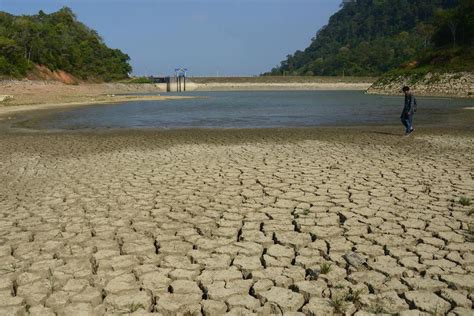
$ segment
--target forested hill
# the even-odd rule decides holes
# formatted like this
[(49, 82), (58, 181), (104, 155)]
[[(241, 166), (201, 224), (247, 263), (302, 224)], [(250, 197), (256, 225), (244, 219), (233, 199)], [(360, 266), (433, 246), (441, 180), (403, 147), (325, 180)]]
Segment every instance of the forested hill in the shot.
[(430, 55), (435, 49), (450, 48), (448, 59), (457, 54), (466, 54), (466, 49), (472, 55), (473, 28), (473, 6), (474, 0), (354, 0), (347, 3), (336, 13), (331, 17), (327, 26), (323, 27), (312, 40), (310, 46), (303, 51), (297, 51), (269, 73), (273, 75), (334, 75), (377, 76), (406, 63), (415, 60), (421, 56)]
[(0, 77), (23, 77), (37, 65), (45, 66), (53, 71), (60, 70), (67, 72), (81, 79), (88, 80), (113, 80), (125, 78), (132, 69), (129, 63), (130, 57), (117, 49), (108, 48), (96, 32), (77, 20), (75, 15), (69, 8), (65, 7), (57, 12), (50, 14), (46, 14), (41, 10), (37, 15), (27, 16), (16, 16), (0, 11)]

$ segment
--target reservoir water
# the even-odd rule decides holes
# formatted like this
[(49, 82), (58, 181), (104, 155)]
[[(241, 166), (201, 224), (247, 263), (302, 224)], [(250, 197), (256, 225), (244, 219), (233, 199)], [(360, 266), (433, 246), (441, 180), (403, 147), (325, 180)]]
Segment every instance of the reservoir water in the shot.
[[(403, 96), (395, 97), (367, 95), (360, 91), (237, 91), (233, 92), (198, 92), (182, 94), (201, 98), (161, 101), (145, 101), (106, 105), (93, 105), (52, 112), (37, 116), (21, 125), (37, 129), (67, 129), (148, 128), (172, 129), (177, 128), (255, 128), (288, 127), (378, 125), (398, 125), (400, 112), (403, 106)], [(467, 115), (471, 120), (473, 111), (462, 109), (473, 105), (473, 100), (440, 98), (420, 98), (418, 100), (418, 111), (415, 118), (415, 124), (446, 126), (465, 121)]]

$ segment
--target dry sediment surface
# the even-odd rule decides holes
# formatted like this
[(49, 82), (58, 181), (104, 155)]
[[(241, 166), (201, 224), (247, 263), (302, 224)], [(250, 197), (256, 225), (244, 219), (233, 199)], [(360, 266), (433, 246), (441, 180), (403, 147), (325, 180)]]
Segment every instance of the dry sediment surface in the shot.
[(359, 90), (363, 91), (368, 89), (371, 85), (371, 83), (347, 83), (343, 82), (337, 83), (209, 83), (195, 84), (191, 83), (187, 85), (193, 90), (200, 91), (254, 91), (277, 90), (308, 90), (312, 91), (317, 90), (326, 90), (330, 91), (335, 90)]
[(376, 79), (371, 77), (316, 77), (294, 76), (262, 76), (258, 77), (193, 77), (189, 79), (190, 83), (188, 86), (193, 90), (204, 91), (215, 91), (270, 90), (367, 90)]
[(87, 84), (69, 85), (53, 81), (35, 81), (25, 80), (21, 81), (13, 80), (0, 81), (0, 95), (8, 95), (13, 97), (6, 102), (0, 103), (0, 108), (11, 107), (21, 105), (29, 105), (36, 106), (40, 104), (90, 103), (124, 101), (141, 98), (147, 98), (147, 96), (132, 95), (143, 93), (158, 93), (166, 91), (158, 89), (156, 85), (152, 84), (127, 84), (117, 83)]
[(367, 315), (378, 313), (409, 315), (472, 315), (474, 280), (473, 206), (463, 206), (458, 201), (461, 196), (474, 198), (473, 165), (473, 131), (425, 131), (405, 139), (389, 128), (355, 129), (330, 129), (272, 130), (75, 132), (69, 133), (42, 132), (20, 133), (7, 131), (0, 136), (0, 315), (78, 315), (114, 315), (121, 313), (176, 315), (282, 315), (330, 315), (336, 313)]

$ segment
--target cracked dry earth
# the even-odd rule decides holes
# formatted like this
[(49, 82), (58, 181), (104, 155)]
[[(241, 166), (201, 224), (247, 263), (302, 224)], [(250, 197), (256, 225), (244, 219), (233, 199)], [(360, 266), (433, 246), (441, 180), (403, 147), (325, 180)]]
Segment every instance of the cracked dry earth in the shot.
[(473, 315), (474, 279), (473, 206), (461, 206), (460, 197), (474, 198), (472, 132), (457, 134), (419, 134), (409, 139), (386, 133), (372, 134), (355, 129), (327, 130), (304, 129), (300, 130), (65, 133), (0, 134), (0, 315), (144, 315), (151, 313), (166, 315), (327, 315), (335, 314)]

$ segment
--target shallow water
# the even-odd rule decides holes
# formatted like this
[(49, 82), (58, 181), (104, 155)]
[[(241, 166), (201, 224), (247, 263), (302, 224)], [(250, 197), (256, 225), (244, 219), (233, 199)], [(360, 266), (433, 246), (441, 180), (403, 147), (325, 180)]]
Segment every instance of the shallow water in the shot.
[[(403, 97), (371, 96), (359, 91), (237, 91), (233, 92), (202, 92), (186, 93), (182, 95), (205, 97), (193, 99), (133, 102), (109, 105), (92, 105), (41, 115), (23, 125), (39, 129), (93, 129), (116, 128), (258, 128), (281, 127), (338, 126), (373, 125), (390, 125), (399, 124), (399, 117), (403, 104)], [(438, 98), (418, 98), (418, 111), (415, 118), (415, 124), (447, 126), (459, 123), (473, 112), (462, 109), (473, 104), (473, 100)]]

